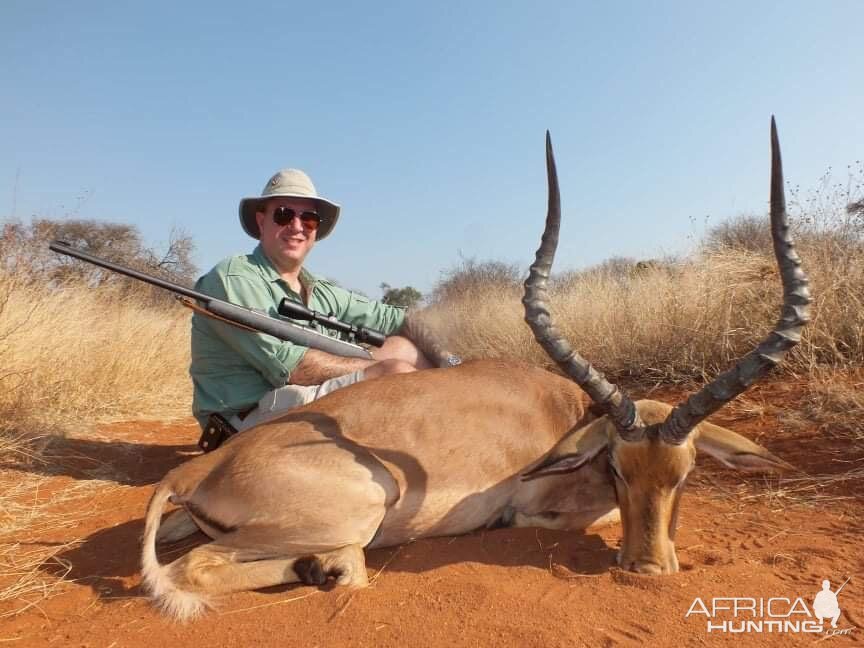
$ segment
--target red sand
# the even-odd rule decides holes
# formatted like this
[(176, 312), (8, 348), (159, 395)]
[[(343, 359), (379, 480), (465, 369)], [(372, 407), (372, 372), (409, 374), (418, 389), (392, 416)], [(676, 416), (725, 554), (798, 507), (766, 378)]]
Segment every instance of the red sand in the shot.
[[(822, 491), (829, 499), (820, 506), (794, 504), (765, 494), (778, 484), (759, 477), (745, 478), (722, 470), (713, 461), (700, 459), (700, 477), (684, 497), (678, 535), (679, 574), (665, 577), (635, 576), (612, 566), (621, 534), (618, 525), (588, 535), (526, 528), (485, 531), (461, 537), (423, 540), (398, 548), (366, 552), (373, 586), (361, 591), (290, 586), (226, 596), (206, 618), (183, 625), (164, 619), (140, 595), (138, 565), (142, 516), (153, 485), (167, 469), (189, 457), (198, 430), (193, 423), (133, 422), (102, 427), (103, 441), (83, 436), (58, 443), (58, 453), (68, 456), (40, 492), (42, 497), (77, 480), (92, 479), (94, 457), (111, 466), (105, 473), (122, 486), (73, 503), (82, 518), (78, 526), (31, 539), (34, 544), (64, 543), (82, 537), (83, 543), (58, 555), (72, 567), (61, 592), (18, 615), (0, 620), (0, 646), (167, 646), (189, 648), (224, 646), (521, 646), (709, 645), (739, 641), (756, 646), (864, 643), (863, 483), (846, 481)], [(708, 634), (705, 614), (684, 618), (697, 596), (709, 605), (713, 597), (802, 598), (809, 608), (825, 577), (836, 587), (848, 576), (853, 577), (838, 598), (843, 613), (838, 627), (852, 631), (844, 636), (798, 633)], [(755, 395), (771, 403), (760, 415), (745, 411), (728, 412), (714, 419), (762, 442), (778, 455), (814, 474), (839, 474), (861, 465), (861, 455), (851, 455), (842, 440), (828, 438), (812, 428), (777, 431), (776, 413), (785, 398), (798, 398), (803, 387), (766, 386)], [(167, 559), (205, 538), (200, 536), (161, 553)], [(0, 604), (0, 614), (21, 606), (21, 601)], [(715, 621), (732, 618), (725, 612)]]

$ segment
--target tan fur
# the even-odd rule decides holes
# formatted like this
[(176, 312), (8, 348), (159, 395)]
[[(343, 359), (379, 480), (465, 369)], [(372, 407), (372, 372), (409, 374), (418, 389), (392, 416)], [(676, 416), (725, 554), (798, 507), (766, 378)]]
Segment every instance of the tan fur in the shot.
[[(160, 605), (176, 618), (191, 618), (209, 605), (209, 595), (298, 581), (293, 565), (298, 558), (311, 555), (340, 569), (339, 582), (361, 587), (366, 581), (362, 547), (392, 546), (422, 537), (460, 534), (495, 523), (500, 518), (512, 525), (580, 529), (617, 520), (616, 489), (625, 533), (620, 562), (630, 570), (672, 572), (678, 568), (669, 529), (677, 482), (692, 468), (698, 433), (681, 446), (668, 446), (657, 441), (622, 443), (605, 417), (596, 420), (586, 414), (584, 393), (571, 381), (529, 365), (490, 360), (470, 362), (456, 368), (424, 371), (362, 382), (329, 395), (275, 421), (239, 434), (219, 449), (171, 470), (159, 485), (147, 513), (143, 562), (146, 586)], [(190, 513), (171, 515), (169, 537), (188, 530), (190, 519), (214, 540), (166, 566), (154, 558), (161, 510), (169, 498)], [(727, 456), (736, 448), (767, 455), (767, 451), (730, 432), (703, 424), (709, 451)], [(570, 471), (524, 482), (523, 474), (560, 456), (579, 457), (580, 464)], [(659, 421), (669, 413), (669, 405), (644, 400), (637, 405), (645, 422)], [(627, 482), (613, 484), (607, 466), (607, 453)]]
[[(563, 455), (574, 452), (599, 453), (600, 439), (605, 439), (616, 474), (613, 480), (620, 510), (624, 537), (618, 559), (620, 565), (629, 570), (646, 573), (673, 573), (679, 570), (674, 543), (675, 515), (685, 480), (694, 467), (697, 449), (705, 451), (731, 468), (758, 471), (776, 471), (791, 470), (791, 466), (757, 444), (729, 430), (707, 422), (701, 423), (682, 445), (672, 445), (650, 435), (637, 442), (624, 442), (604, 416), (563, 442), (553, 453)], [(662, 423), (668, 416), (673, 407), (657, 401), (644, 400), (636, 403), (640, 416), (646, 425)]]

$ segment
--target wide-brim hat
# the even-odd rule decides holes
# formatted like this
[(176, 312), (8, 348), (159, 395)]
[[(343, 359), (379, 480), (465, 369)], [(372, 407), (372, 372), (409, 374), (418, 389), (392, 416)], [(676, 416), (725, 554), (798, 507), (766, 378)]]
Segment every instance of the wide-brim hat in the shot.
[(283, 197), (311, 199), (316, 202), (320, 221), (315, 240), (320, 241), (328, 236), (337, 222), (340, 210), (339, 205), (317, 195), (316, 189), (308, 175), (303, 171), (296, 169), (284, 169), (279, 171), (270, 178), (263, 189), (260, 197), (248, 197), (241, 200), (239, 204), (239, 213), (241, 225), (247, 234), (256, 239), (260, 239), (260, 232), (256, 218), (256, 212), (262, 210), (263, 203), (272, 198)]

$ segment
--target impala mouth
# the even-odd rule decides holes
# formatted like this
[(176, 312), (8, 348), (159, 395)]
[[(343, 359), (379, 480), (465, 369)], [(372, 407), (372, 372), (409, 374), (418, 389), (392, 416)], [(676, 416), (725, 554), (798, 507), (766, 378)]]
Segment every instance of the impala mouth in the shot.
[(633, 561), (628, 567), (628, 571), (641, 574), (658, 575), (662, 574), (666, 572), (660, 565), (652, 561)]

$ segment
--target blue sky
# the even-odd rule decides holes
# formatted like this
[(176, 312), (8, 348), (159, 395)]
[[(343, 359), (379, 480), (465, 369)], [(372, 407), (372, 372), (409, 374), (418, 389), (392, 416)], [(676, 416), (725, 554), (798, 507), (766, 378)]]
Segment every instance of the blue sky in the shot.
[(342, 3), (50, 2), (6, 0), (0, 6), (0, 217), (81, 217), (135, 223), (154, 246), (166, 241), (172, 226), (189, 231), (198, 246), (196, 261), (204, 271), (225, 256), (250, 251), (255, 244), (239, 228), (236, 210), (240, 197), (259, 194), (265, 181), (280, 167), (299, 167), (310, 173), (320, 193), (344, 206), (338, 227), (307, 259), (308, 268), (377, 297), (380, 282), (426, 290), (461, 257), (502, 260), (528, 267), (537, 244), (545, 211), (544, 132), (550, 128), (558, 160), (564, 216), (557, 269), (585, 267), (615, 254), (643, 258), (681, 251), (710, 224), (741, 213), (764, 213), (768, 192), (770, 114), (777, 114), (787, 180), (809, 190), (830, 164), (844, 181), (847, 165), (864, 158), (864, 52), (860, 42), (864, 3), (859, 0), (756, 2), (536, 2)]

